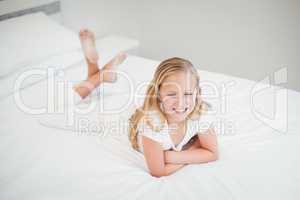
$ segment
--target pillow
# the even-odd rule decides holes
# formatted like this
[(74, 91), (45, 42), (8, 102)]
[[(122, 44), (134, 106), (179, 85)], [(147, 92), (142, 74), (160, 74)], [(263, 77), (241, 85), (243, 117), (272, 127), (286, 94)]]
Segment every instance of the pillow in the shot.
[(47, 58), (54, 56), (80, 48), (80, 42), (76, 34), (56, 22), (49, 17), (42, 13), (36, 13), (1, 21), (0, 24), (1, 35), (0, 40), (0, 58), (1, 62), (0, 71), (0, 79), (21, 69), (28, 68), (32, 65), (42, 61)]
[[(2, 78), (0, 78), (0, 100), (5, 98), (17, 91), (28, 87), (44, 80), (51, 77), (51, 76), (55, 76), (64, 69), (67, 68), (75, 67), (81, 64), (84, 59), (82, 52), (78, 51), (74, 51), (69, 53), (63, 53), (63, 54), (51, 57), (37, 64), (33, 64), (18, 70), (18, 71)], [(51, 68), (54, 72), (48, 75), (47, 70)]]

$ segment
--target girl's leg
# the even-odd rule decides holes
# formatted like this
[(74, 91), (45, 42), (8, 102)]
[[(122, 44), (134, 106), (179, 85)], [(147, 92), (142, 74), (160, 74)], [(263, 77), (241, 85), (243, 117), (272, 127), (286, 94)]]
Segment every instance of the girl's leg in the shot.
[(97, 63), (99, 59), (99, 55), (96, 48), (95, 40), (95, 36), (93, 32), (88, 29), (81, 29), (79, 33), (79, 36), (81, 44), (82, 49), (85, 56), (86, 61), (88, 65), (88, 76), (91, 76), (100, 70)]
[(86, 80), (82, 82), (78, 85), (74, 87), (74, 90), (80, 95), (82, 99), (89, 95), (93, 90), (94, 88), (98, 87), (101, 83), (106, 82), (112, 83), (116, 81), (117, 77), (116, 73), (113, 71), (115, 67), (123, 62), (126, 58), (126, 54), (121, 53), (116, 56), (106, 64), (103, 68), (99, 69), (97, 62), (99, 58), (99, 56), (96, 50), (94, 34), (90, 30), (84, 29), (79, 33), (83, 51), (87, 62), (88, 68), (88, 76)]

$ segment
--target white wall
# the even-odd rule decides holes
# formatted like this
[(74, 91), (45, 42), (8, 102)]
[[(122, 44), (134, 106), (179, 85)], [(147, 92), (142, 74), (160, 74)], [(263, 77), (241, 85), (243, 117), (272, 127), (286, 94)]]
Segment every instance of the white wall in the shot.
[(300, 69), (300, 0), (254, 0), (250, 1), (242, 0), (213, 1), (199, 0), (166, 0), (162, 1), (116, 0), (109, 1), (101, 0), (76, 1), (68, 0), (62, 0), (62, 13), (64, 22), (75, 29), (84, 26), (94, 28), (99, 36), (111, 33), (116, 33), (139, 38), (141, 45), (140, 52), (142, 56), (160, 60), (173, 56), (178, 56), (188, 58), (198, 67), (205, 70), (220, 72), (255, 80), (260, 80), (276, 71), (282, 67), (288, 67), (288, 87), (300, 91)]
[(70, 0), (61, 0), (61, 13), (63, 20), (64, 24), (77, 31), (82, 27), (87, 27), (95, 31), (97, 36), (102, 36), (110, 34), (118, 34), (138, 38), (139, 36), (139, 21), (137, 20), (139, 9), (139, 0), (108, 0), (76, 0), (78, 1)]
[(300, 0), (285, 0), (280, 1), (272, 0), (258, 0), (246, 1), (242, 0), (212, 1), (197, 0), (191, 1), (177, 1), (167, 0), (158, 2), (149, 1), (144, 4), (146, 12), (143, 13), (142, 34), (141, 41), (142, 47), (140, 51), (143, 55), (151, 58), (160, 59), (177, 55), (191, 59), (193, 63), (202, 69), (230, 74), (256, 80), (261, 80), (266, 76), (271, 74), (279, 68), (286, 66), (288, 67), (288, 87), (300, 90), (300, 69)]

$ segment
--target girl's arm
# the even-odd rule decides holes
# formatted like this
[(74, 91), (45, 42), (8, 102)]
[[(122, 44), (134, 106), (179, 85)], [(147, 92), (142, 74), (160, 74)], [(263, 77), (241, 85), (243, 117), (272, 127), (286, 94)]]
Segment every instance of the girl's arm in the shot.
[(159, 143), (147, 137), (143, 136), (142, 135), (142, 140), (144, 152), (145, 159), (151, 175), (156, 177), (167, 176), (173, 173), (182, 168), (186, 164), (174, 164), (170, 163), (166, 164), (165, 162), (165, 158), (163, 149)]
[(204, 163), (209, 162), (217, 160), (219, 156), (218, 153), (217, 140), (214, 129), (210, 127), (206, 132), (198, 134), (198, 142), (200, 143), (200, 147), (196, 148), (192, 148), (178, 152), (174, 151), (166, 151), (165, 154), (165, 161), (166, 163), (179, 164), (185, 164)]

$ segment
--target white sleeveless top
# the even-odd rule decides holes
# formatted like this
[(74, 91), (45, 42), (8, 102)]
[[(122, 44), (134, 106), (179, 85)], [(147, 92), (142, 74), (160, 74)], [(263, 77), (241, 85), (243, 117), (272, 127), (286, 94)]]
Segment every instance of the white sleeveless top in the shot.
[[(188, 143), (191, 138), (196, 134), (205, 132), (209, 128), (213, 126), (214, 126), (215, 119), (212, 115), (204, 114), (205, 115), (199, 117), (199, 119), (193, 120), (189, 119), (187, 122), (186, 134), (184, 136), (182, 140), (179, 144), (175, 145), (174, 144), (172, 139), (170, 135), (170, 129), (167, 123), (167, 122), (164, 124), (162, 129), (158, 132), (156, 132), (150, 128), (148, 124), (143, 120), (140, 121), (137, 127), (138, 131), (137, 140), (139, 148), (139, 150), (142, 154), (144, 151), (143, 152), (142, 136), (143, 136), (147, 137), (161, 144), (163, 150), (168, 150), (181, 151), (183, 146)], [(160, 124), (160, 120), (159, 115), (157, 111), (152, 111), (150, 115), (152, 122), (154, 126), (159, 126)]]

